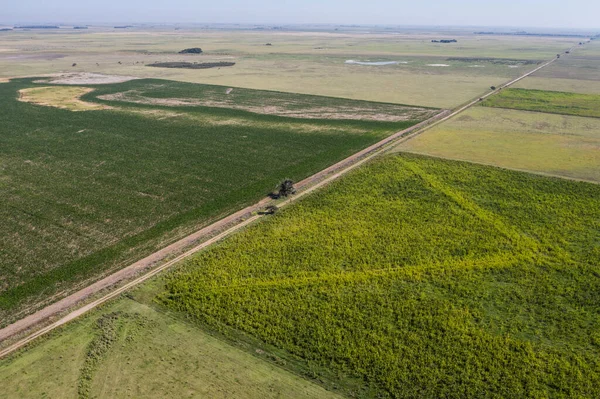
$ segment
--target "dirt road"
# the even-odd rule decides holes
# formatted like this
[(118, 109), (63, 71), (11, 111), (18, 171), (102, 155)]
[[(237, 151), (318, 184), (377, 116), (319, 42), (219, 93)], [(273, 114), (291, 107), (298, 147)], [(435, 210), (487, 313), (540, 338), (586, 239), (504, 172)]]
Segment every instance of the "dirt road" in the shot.
[[(254, 214), (273, 201), (267, 198), (214, 223), (123, 269), (103, 279), (0, 330), (0, 343), (15, 335), (32, 329), (57, 315), (67, 311), (91, 296), (138, 276), (134, 279), (91, 302), (67, 314), (61, 318), (28, 335), (0, 351), (0, 358), (22, 347), (37, 338), (63, 325), (161, 272), (169, 267), (252, 223), (264, 216)], [(453, 112), (446, 111), (410, 128), (396, 133), (365, 149), (323, 170), (297, 184), (298, 194), (291, 198), (276, 205), (281, 207), (299, 199), (345, 174), (395, 145), (410, 139), (436, 125), (462, 112), (478, 103), (481, 99), (477, 99)], [(482, 99), (489, 97), (501, 89), (510, 86), (556, 61), (554, 59), (501, 86), (496, 90), (484, 95)], [(165, 260), (175, 255), (174, 259)]]

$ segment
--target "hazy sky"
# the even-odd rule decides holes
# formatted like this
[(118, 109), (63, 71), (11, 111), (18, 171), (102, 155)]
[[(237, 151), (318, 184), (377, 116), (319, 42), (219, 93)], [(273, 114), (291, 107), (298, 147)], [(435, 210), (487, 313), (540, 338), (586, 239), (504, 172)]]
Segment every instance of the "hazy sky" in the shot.
[(62, 0), (0, 0), (0, 23), (45, 22), (85, 23), (116, 22), (214, 23), (308, 23), (363, 24), (509, 26), (587, 28), (600, 28), (600, 0), (428, 0), (293, 0), (256, 0), (252, 1), (234, 0)]

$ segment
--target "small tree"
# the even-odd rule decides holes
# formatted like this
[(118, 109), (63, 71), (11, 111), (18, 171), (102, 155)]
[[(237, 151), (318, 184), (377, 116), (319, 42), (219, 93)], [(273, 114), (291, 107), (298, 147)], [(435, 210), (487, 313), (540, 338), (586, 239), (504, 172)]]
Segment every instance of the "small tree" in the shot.
[(271, 206), (267, 206), (261, 214), (266, 215), (271, 215), (275, 214), (278, 210), (279, 208), (275, 205), (269, 205)]
[(278, 195), (281, 197), (287, 197), (290, 195), (295, 194), (296, 190), (293, 181), (289, 179), (285, 179), (279, 186), (278, 191)]
[(492, 90), (496, 90), (496, 86), (491, 86), (490, 89)]

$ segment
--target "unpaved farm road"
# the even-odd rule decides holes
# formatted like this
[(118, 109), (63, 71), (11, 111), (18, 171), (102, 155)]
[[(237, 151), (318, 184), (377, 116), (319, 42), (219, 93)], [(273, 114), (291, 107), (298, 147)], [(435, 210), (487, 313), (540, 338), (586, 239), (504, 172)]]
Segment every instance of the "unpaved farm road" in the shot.
[[(264, 199), (259, 202), (222, 219), (109, 276), (46, 307), (0, 330), (0, 343), (15, 335), (34, 328), (54, 316), (67, 311), (91, 296), (143, 273), (134, 279), (91, 302), (66, 314), (58, 320), (35, 331), (0, 351), (0, 359), (43, 335), (71, 321), (159, 273), (195, 253), (211, 245), (264, 216), (255, 213), (271, 203), (271, 199)], [(393, 146), (410, 139), (434, 126), (459, 114), (481, 101), (479, 98), (450, 113), (446, 111), (403, 131), (398, 132), (296, 184), (299, 191), (295, 196), (276, 205), (281, 207), (299, 199), (342, 176)], [(519, 77), (504, 84), (480, 99), (484, 99), (546, 67), (557, 60), (554, 58)], [(152, 268), (175, 254), (180, 254), (155, 268)], [(202, 238), (209, 239), (197, 245)], [(195, 244), (192, 249), (185, 249)]]

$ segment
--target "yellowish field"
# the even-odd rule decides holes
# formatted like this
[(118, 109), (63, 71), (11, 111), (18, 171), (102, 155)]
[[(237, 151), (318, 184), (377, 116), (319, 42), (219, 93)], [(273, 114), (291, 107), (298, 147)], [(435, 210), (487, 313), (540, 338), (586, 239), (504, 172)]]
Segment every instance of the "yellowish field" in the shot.
[(600, 119), (511, 110), (477, 107), (469, 110), (457, 117), (434, 128), (413, 139), (401, 144), (397, 150), (493, 165), (507, 168), (600, 182)]
[[(445, 108), (456, 106), (478, 96), (492, 85), (498, 85), (531, 69), (532, 65), (511, 66), (470, 59), (491, 57), (500, 59), (545, 60), (571, 46), (575, 39), (496, 36), (454, 35), (460, 42), (448, 45), (431, 43), (432, 39), (446, 35), (303, 32), (201, 31), (187, 30), (116, 32), (92, 29), (87, 32), (12, 32), (1, 35), (3, 50), (0, 54), (0, 76), (29, 76), (68, 71), (78, 71), (160, 78), (182, 81), (281, 91)], [(145, 66), (158, 61), (189, 61), (193, 62), (232, 61), (237, 63), (234, 67), (200, 70), (152, 68)], [(348, 65), (347, 60), (372, 61), (399, 61), (407, 64), (380, 66)], [(178, 55), (177, 51), (190, 47), (203, 47), (204, 55)], [(449, 57), (465, 57), (465, 61), (448, 61)]]
[(537, 77), (533, 76), (522, 80), (512, 87), (518, 88), (544, 90), (570, 92), (588, 94), (600, 94), (600, 80), (585, 80), (562, 78), (551, 78)]
[(94, 89), (82, 87), (56, 86), (51, 86), (47, 87), (38, 87), (19, 90), (19, 100), (39, 105), (48, 106), (75, 111), (83, 111), (105, 109), (109, 107), (103, 105), (82, 101), (80, 97), (92, 91)]

